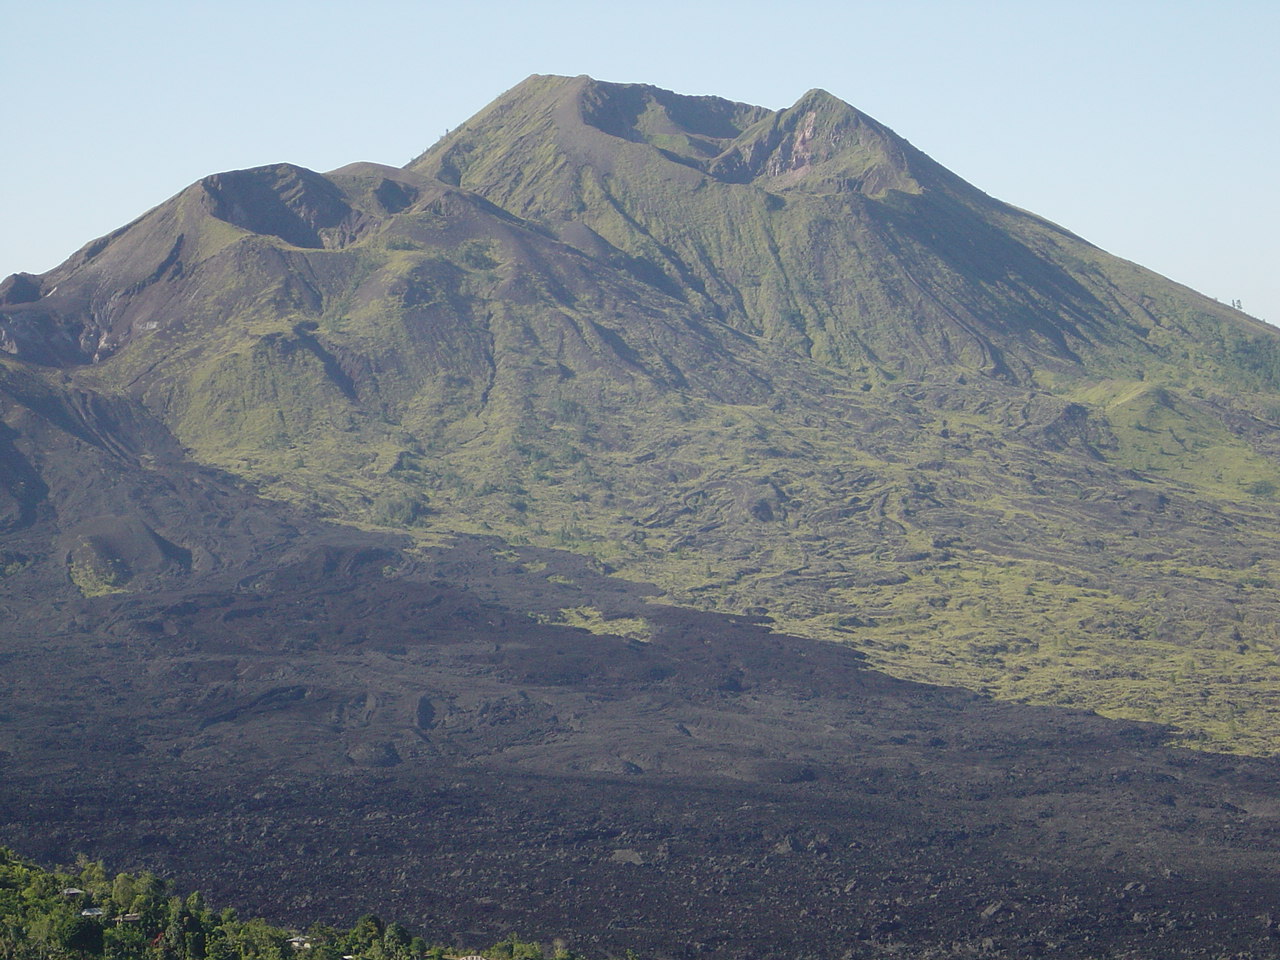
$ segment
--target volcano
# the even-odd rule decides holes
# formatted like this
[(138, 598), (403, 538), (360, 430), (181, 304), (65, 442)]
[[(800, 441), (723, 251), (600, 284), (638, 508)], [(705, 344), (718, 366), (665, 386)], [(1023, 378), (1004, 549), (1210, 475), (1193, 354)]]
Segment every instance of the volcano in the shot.
[(978, 191), (877, 121), (820, 89), (783, 111), (584, 77), (533, 76), (401, 168), (360, 161), (322, 175), (287, 163), (208, 176), (42, 275), (15, 274), (0, 284), (0, 642), (0, 840), (46, 860), (88, 852), (119, 864), (201, 875), (215, 892), (297, 923), (349, 918), (372, 906), (444, 936), (573, 935), (584, 949), (669, 955), (882, 954), (1220, 955), (1226, 949), (1270, 955), (1276, 737), (1280, 730), (1275, 543), (1280, 535), (1280, 336), (1270, 327)]

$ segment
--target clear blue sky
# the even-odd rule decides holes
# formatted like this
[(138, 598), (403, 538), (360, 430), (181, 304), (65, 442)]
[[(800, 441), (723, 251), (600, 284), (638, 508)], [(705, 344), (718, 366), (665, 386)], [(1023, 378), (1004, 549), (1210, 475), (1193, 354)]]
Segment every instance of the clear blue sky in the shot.
[(85, 242), (129, 220), (207, 173), (285, 160), (323, 171), (360, 159), (400, 165), (529, 73), (585, 74), (784, 108), (811, 87), (823, 87), (880, 120), (983, 190), (1052, 219), (1099, 245), (1226, 301), (1239, 298), (1248, 312), (1280, 324), (1280, 193), (1276, 173), (1280, 142), (1280, 0), (937, 2), (696, 2), (414, 2), (391, 0), (244, 2), (0, 0), (0, 85), (4, 108), (0, 174), (0, 273), (47, 270)]

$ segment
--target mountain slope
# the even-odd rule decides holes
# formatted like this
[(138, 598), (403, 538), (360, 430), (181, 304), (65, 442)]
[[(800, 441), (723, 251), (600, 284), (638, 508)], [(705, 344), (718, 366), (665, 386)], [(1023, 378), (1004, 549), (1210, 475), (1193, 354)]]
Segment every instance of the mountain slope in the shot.
[(164, 426), (193, 457), (334, 518), (407, 531), (431, 543), (453, 532), (495, 533), (514, 543), (569, 547), (661, 587), (680, 603), (773, 617), (791, 632), (852, 643), (898, 675), (989, 690), (1008, 698), (1089, 706), (1115, 715), (1168, 721), (1220, 747), (1268, 752), (1279, 728), (1274, 587), (1280, 464), (1280, 350), (1273, 330), (976, 191), (878, 123), (820, 90), (782, 111), (581, 78), (531, 77), (401, 170), (360, 163), (323, 175), (285, 164), (210, 176), (41, 277), (14, 276), (0, 290), (0, 345), (17, 358), (6, 368), (133, 405)]
[[(989, 199), (869, 118), (823, 91), (811, 91), (792, 107), (774, 114), (706, 98), (681, 97), (650, 87), (604, 84), (585, 78), (537, 77), (523, 83), (409, 165), (409, 169), (458, 184), (525, 218), (579, 234), (584, 225), (628, 253), (648, 259), (706, 310), (747, 331), (779, 339), (824, 362), (850, 367), (883, 360), (894, 371), (958, 365), (1025, 379), (1038, 367), (1060, 368), (1086, 357), (1096, 375), (1104, 362), (1132, 371), (1146, 359), (1138, 348), (1149, 334), (1137, 291), (1116, 283), (1121, 264), (1087, 267), (1093, 248), (1051, 224)], [(1195, 306), (1221, 318), (1229, 312), (1203, 301)]]

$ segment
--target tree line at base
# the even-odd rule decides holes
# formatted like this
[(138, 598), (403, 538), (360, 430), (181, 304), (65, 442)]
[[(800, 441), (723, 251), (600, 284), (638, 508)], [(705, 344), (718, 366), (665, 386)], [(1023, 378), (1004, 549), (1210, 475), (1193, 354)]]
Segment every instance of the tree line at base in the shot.
[[(147, 872), (109, 876), (102, 863), (81, 857), (72, 869), (48, 871), (0, 846), (0, 960), (236, 960), (284, 960), (303, 955), (309, 960), (442, 960), (461, 955), (455, 948), (430, 944), (401, 925), (367, 914), (346, 930), (318, 924), (300, 935), (257, 918), (241, 919), (234, 909), (213, 910), (198, 892), (177, 896), (171, 883)], [(550, 952), (513, 934), (482, 952), (490, 960), (584, 960), (558, 943)]]

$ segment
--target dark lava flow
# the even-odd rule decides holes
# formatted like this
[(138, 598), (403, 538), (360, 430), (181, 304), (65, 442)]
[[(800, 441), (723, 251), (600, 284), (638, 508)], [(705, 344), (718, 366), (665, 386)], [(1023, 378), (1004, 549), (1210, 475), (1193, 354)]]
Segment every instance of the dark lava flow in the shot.
[[(1278, 765), (1162, 747), (1166, 730), (1078, 713), (993, 702), (963, 691), (909, 683), (868, 670), (852, 649), (773, 634), (760, 622), (663, 606), (576, 556), (468, 538), (435, 553), (409, 554), (396, 539), (316, 525), (302, 529), (290, 564), (245, 568), (143, 595), (60, 602), (19, 621), (4, 646), (0, 836), (22, 852), (52, 863), (85, 851), (117, 868), (148, 867), (200, 884), (215, 898), (295, 924), (350, 919), (370, 909), (472, 945), (506, 934), (567, 938), (590, 954), (634, 949), (672, 956), (873, 956), (897, 947), (916, 955), (1278, 956), (1270, 912), (1280, 893), (1275, 876)], [(644, 618), (648, 642), (546, 623), (562, 609), (591, 604), (611, 617)]]

